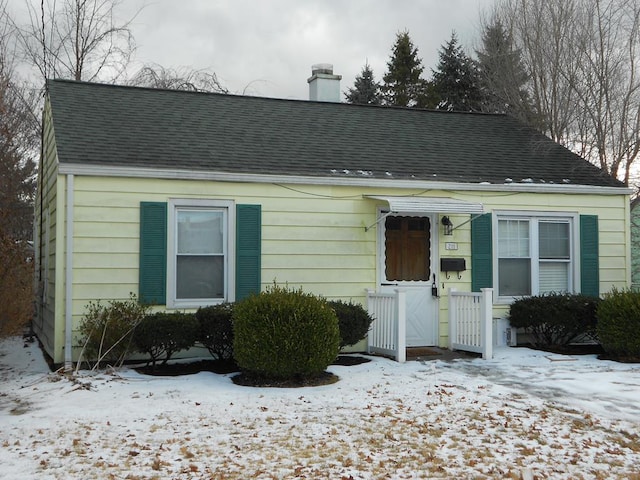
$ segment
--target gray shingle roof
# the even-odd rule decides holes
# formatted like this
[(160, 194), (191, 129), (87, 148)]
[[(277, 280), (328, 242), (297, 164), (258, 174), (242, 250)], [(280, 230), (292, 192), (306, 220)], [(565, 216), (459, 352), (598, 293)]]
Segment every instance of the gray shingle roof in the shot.
[(60, 163), (181, 169), (237, 173), (255, 173), (325, 177), (358, 177), (500, 184), (514, 182), (609, 186), (624, 186), (595, 166), (544, 136), (504, 115), (470, 114), (253, 97), (150, 89), (60, 80), (52, 80), (48, 86)]

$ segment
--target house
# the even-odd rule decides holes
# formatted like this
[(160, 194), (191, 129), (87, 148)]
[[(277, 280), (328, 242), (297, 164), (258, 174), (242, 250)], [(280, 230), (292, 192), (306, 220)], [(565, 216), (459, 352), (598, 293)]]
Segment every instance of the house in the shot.
[(79, 350), (76, 330), (89, 301), (128, 298), (130, 291), (157, 308), (187, 310), (217, 302), (238, 300), (276, 281), (331, 298), (367, 302), (367, 293), (400, 292), (406, 321), (401, 340), (409, 346), (449, 345), (450, 291), (473, 292), (492, 287), (488, 312), (495, 318), (504, 317), (511, 301), (519, 296), (554, 291), (581, 292), (594, 295), (630, 285), (629, 189), (582, 158), (505, 115), (459, 113), (339, 104), (339, 77), (325, 64), (308, 79), (314, 101), (304, 101), (164, 90), (57, 80), (48, 81), (44, 117), (44, 137), (36, 203), (36, 252), (37, 312), (33, 328), (55, 363), (76, 361)]
[(640, 197), (636, 197), (631, 201), (630, 210), (631, 246), (631, 287), (636, 291), (640, 290)]

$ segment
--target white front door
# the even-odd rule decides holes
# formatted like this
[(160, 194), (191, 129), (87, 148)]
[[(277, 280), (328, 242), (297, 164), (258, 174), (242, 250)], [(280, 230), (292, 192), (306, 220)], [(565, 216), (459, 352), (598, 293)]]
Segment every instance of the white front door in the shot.
[(435, 279), (436, 251), (437, 239), (435, 235), (437, 228), (437, 221), (434, 215), (387, 215), (380, 229), (380, 291), (390, 291), (401, 289), (406, 292), (407, 336), (407, 346), (430, 346), (438, 344), (438, 305), (437, 298), (432, 290)]

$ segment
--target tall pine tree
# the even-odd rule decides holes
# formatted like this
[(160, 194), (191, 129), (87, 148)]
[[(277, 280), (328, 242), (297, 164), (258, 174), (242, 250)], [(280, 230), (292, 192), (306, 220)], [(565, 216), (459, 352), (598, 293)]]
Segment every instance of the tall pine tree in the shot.
[(349, 88), (345, 95), (345, 97), (348, 103), (357, 104), (364, 104), (379, 105), (382, 103), (382, 99), (380, 91), (380, 86), (375, 80), (373, 71), (367, 62), (360, 73), (360, 75), (355, 78), (354, 86)]
[(392, 48), (392, 53), (389, 61), (387, 64), (388, 71), (383, 78), (383, 84), (381, 88), (384, 100), (384, 104), (395, 106), (418, 106), (424, 90), (424, 81), (420, 78), (424, 68), (421, 60), (418, 56), (418, 51), (411, 41), (408, 30), (397, 34), (396, 41)]
[(476, 64), (463, 50), (459, 44), (455, 32), (453, 32), (451, 38), (439, 51), (439, 62), (436, 69), (432, 71), (432, 78), (430, 86), (430, 96), (429, 106), (448, 111), (481, 111), (483, 102), (479, 76)]
[(520, 50), (515, 48), (512, 35), (506, 30), (500, 20), (496, 20), (491, 24), (486, 26), (482, 36), (482, 45), (480, 50), (476, 50), (480, 79), (484, 100), (483, 111), (494, 113), (506, 113), (522, 120), (530, 123), (532, 119), (531, 108), (526, 87), (528, 77), (523, 64)]

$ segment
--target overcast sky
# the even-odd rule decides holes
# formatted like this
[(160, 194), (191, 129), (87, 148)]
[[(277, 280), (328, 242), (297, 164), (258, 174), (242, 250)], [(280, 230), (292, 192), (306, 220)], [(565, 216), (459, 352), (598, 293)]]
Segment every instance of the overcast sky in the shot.
[[(463, 47), (470, 53), (477, 47), (480, 36), (479, 20), (481, 11), (488, 11), (497, 0), (122, 0), (116, 13), (120, 21), (135, 17), (130, 27), (138, 48), (128, 73), (131, 77), (143, 64), (156, 63), (166, 67), (186, 67), (214, 71), (231, 93), (298, 99), (308, 99), (308, 79), (313, 64), (329, 63), (334, 65), (334, 74), (342, 75), (341, 92), (351, 87), (367, 61), (372, 66), (376, 80), (381, 81), (397, 33), (408, 30), (425, 68), (423, 77), (428, 79), (437, 62), (439, 48), (450, 39), (452, 31), (456, 32)], [(9, 9), (23, 21), (27, 20), (24, 0), (8, 0)], [(39, 0), (27, 0), (39, 11)]]
[[(367, 60), (373, 69), (376, 79), (380, 80), (384, 73), (397, 32), (408, 30), (425, 68), (425, 77), (430, 76), (430, 69), (436, 65), (440, 46), (449, 39), (452, 31), (456, 31), (462, 44), (469, 50), (476, 46), (480, 36), (479, 25), (480, 11), (489, 9), (496, 0), (169, 0), (149, 0), (131, 25), (138, 47), (137, 62), (155, 62), (164, 66), (206, 68), (216, 72), (223, 84), (233, 93), (285, 98), (308, 99), (307, 79), (311, 74), (311, 64), (330, 63), (334, 65), (334, 73), (342, 75), (341, 91), (352, 85)], [(124, 8), (135, 10), (134, 2), (128, 0)]]

